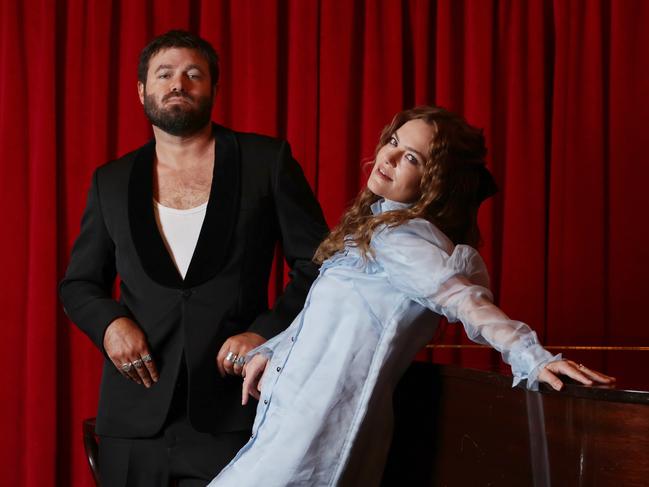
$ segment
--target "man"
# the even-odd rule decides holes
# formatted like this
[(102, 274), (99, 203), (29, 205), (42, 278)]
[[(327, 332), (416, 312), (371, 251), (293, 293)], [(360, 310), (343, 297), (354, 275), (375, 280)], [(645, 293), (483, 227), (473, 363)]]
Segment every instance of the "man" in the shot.
[[(100, 439), (99, 468), (103, 486), (165, 486), (174, 478), (183, 486), (206, 485), (248, 439), (255, 406), (241, 407), (240, 377), (244, 354), (286, 328), (299, 311), (317, 271), (310, 258), (327, 231), (321, 210), (286, 142), (258, 135), (239, 133), (211, 123), (210, 116), (218, 85), (218, 58), (210, 43), (184, 31), (171, 31), (153, 40), (142, 52), (138, 72), (138, 93), (153, 128), (154, 139), (139, 149), (97, 169), (94, 174), (81, 229), (59, 292), (67, 314), (105, 354), (96, 429)], [(281, 239), (292, 279), (271, 310), (267, 307), (267, 285), (276, 243)], [(116, 274), (121, 278), (119, 303), (110, 297)]]

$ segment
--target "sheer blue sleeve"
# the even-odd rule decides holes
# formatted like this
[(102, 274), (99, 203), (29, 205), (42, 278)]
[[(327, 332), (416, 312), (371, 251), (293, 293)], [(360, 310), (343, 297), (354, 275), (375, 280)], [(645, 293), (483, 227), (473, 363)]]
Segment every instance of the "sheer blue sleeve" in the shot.
[(546, 363), (560, 359), (560, 355), (553, 356), (540, 345), (536, 333), (523, 322), (512, 320), (492, 303), (493, 297), (489, 289), (489, 278), (484, 262), (476, 250), (466, 245), (454, 246), (441, 231), (425, 220), (417, 219), (393, 228), (384, 228), (374, 234), (372, 245), (376, 260), (385, 270), (392, 285), (414, 300), (445, 317), (451, 322), (461, 321), (470, 339), (478, 343), (490, 345), (501, 353), (504, 361), (511, 366), (514, 377), (514, 386), (522, 380), (527, 380), (527, 388), (534, 390), (538, 389), (538, 373)]

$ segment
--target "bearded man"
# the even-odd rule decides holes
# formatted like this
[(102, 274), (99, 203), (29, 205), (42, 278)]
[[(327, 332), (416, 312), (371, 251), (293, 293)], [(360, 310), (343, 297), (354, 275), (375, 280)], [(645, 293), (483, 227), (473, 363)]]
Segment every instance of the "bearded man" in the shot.
[[(286, 328), (301, 309), (317, 269), (310, 259), (327, 230), (320, 208), (286, 142), (259, 135), (235, 132), (211, 122), (212, 107), (218, 86), (218, 55), (207, 41), (185, 31), (171, 31), (154, 39), (141, 53), (138, 75), (138, 93), (155, 138), (140, 148), (95, 170), (81, 226), (59, 294), (67, 314), (105, 355), (96, 428), (99, 438), (99, 464), (102, 486), (205, 486), (248, 440), (256, 406), (241, 407), (240, 377), (244, 354)], [(289, 284), (270, 310), (268, 306), (267, 287), (275, 246), (280, 240), (291, 271)], [(116, 276), (120, 277), (120, 301), (111, 296)]]

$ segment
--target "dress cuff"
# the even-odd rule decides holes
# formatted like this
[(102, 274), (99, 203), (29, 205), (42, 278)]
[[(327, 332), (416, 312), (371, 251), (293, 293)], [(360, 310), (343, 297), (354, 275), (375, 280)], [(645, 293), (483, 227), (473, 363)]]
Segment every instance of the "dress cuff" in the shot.
[(245, 355), (244, 359), (244, 363), (250, 362), (254, 356), (260, 354), (268, 359), (272, 358), (273, 352), (271, 348), (269, 348), (265, 343), (251, 350)]
[(518, 353), (511, 353), (511, 356), (516, 356), (516, 359), (511, 362), (512, 372), (514, 376), (512, 386), (514, 387), (519, 384), (522, 380), (526, 380), (526, 386), (528, 390), (538, 391), (538, 376), (544, 366), (551, 362), (562, 359), (562, 354), (553, 355), (539, 344), (535, 344)]

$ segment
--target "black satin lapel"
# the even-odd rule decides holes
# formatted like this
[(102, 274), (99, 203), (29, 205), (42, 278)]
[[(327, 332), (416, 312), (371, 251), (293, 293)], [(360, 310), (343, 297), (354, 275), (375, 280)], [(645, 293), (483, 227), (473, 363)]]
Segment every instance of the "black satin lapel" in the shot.
[(239, 146), (234, 132), (214, 123), (213, 132), (216, 140), (215, 153), (215, 160), (212, 184), (205, 217), (197, 244), (185, 278), (184, 286), (191, 287), (202, 283), (212, 278), (222, 267), (227, 257), (238, 214), (240, 195), (240, 179), (241, 175)]
[(153, 163), (155, 152), (155, 141), (152, 140), (140, 149), (136, 155), (129, 182), (128, 207), (130, 230), (135, 248), (145, 271), (151, 279), (165, 286), (179, 288), (183, 286), (183, 281), (175, 266), (167, 250), (156, 223), (153, 205)]

